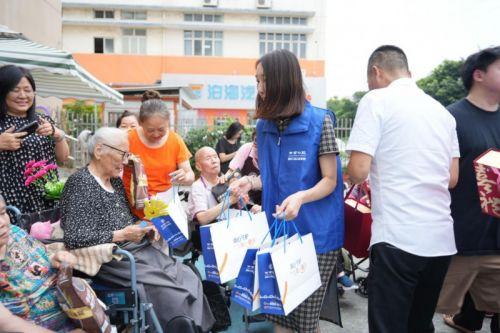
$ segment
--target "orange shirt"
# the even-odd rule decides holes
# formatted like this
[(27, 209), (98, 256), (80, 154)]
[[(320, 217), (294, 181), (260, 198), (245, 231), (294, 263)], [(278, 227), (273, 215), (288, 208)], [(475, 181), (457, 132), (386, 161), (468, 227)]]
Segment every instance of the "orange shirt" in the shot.
[[(160, 147), (154, 148), (147, 147), (140, 139), (137, 129), (130, 131), (128, 136), (129, 140), (129, 152), (140, 157), (146, 173), (148, 181), (148, 194), (151, 195), (168, 190), (172, 186), (169, 174), (177, 170), (177, 165), (188, 160), (192, 156), (183, 140), (177, 133), (170, 131), (169, 132), (167, 141)], [(130, 202), (130, 194), (131, 168), (125, 167), (123, 174), (123, 181), (127, 195)], [(143, 211), (132, 208), (132, 212), (140, 218), (144, 217)]]

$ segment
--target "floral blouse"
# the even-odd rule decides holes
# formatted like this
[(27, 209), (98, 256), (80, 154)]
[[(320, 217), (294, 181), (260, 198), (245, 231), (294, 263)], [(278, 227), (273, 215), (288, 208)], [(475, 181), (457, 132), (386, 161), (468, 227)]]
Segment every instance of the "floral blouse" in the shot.
[(16, 226), (11, 226), (11, 230), (4, 260), (0, 258), (0, 302), (13, 314), (51, 330), (64, 332), (74, 328), (65, 314), (59, 306), (56, 287), (57, 277), (57, 271), (52, 268), (48, 255), (43, 245)]

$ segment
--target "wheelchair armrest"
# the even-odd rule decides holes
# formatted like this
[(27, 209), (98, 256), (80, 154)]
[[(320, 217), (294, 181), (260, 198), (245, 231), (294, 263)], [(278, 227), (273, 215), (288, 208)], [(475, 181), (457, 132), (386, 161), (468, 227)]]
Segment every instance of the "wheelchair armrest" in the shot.
[(137, 289), (137, 283), (136, 264), (135, 259), (131, 253), (118, 247), (113, 250), (113, 254), (121, 255), (125, 257), (129, 260), (130, 264), (131, 287), (135, 292)]

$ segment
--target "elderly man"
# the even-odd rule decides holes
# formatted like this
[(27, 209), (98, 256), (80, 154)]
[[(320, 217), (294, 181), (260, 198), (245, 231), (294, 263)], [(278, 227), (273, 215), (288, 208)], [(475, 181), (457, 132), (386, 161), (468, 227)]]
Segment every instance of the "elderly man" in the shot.
[(347, 149), (351, 154), (348, 170), (351, 180), (355, 183), (362, 183), (370, 173), (373, 218), (371, 244), (369, 282), (368, 317), (370, 333), (419, 333), (432, 332), (432, 319), (442, 284), (452, 255), (456, 253), (452, 219), (450, 213), (450, 196), (448, 188), (456, 185), (458, 174), (458, 162), (459, 152), (455, 121), (445, 108), (417, 87), (411, 78), (405, 53), (396, 46), (387, 45), (377, 48), (368, 60), (368, 83), (370, 90), (360, 101)]
[[(220, 160), (217, 153), (213, 148), (207, 147), (201, 147), (195, 154), (195, 163), (196, 168), (200, 173), (200, 177), (192, 185), (188, 203), (189, 216), (191, 220), (200, 225), (205, 225), (215, 221), (220, 214), (221, 214), (223, 203), (218, 203), (211, 191), (214, 186), (222, 182), (224, 178), (220, 174)], [(234, 204), (239, 200), (235, 195), (230, 195), (230, 205)]]

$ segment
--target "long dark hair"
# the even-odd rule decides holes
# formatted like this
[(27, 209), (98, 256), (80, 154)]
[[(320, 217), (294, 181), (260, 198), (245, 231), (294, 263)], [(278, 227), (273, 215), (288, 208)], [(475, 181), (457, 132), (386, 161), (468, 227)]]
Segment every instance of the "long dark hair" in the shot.
[[(29, 70), (24, 68), (13, 65), (6, 65), (0, 68), (0, 121), (4, 120), (6, 116), (8, 111), (6, 102), (7, 94), (16, 88), (19, 83), (23, 77), (27, 79), (32, 87), (33, 91), (36, 91), (36, 87), (35, 82)], [(27, 117), (30, 121), (35, 119), (35, 114), (36, 102), (34, 96), (32, 105), (27, 112)]]
[(260, 118), (272, 120), (289, 118), (301, 114), (304, 108), (306, 97), (303, 85), (302, 74), (299, 63), (295, 55), (288, 50), (280, 49), (264, 55), (256, 62), (256, 68), (260, 63), (263, 68), (265, 79), (265, 101), (257, 93), (256, 102), (256, 114), (255, 118)]
[(227, 129), (225, 133), (225, 138), (229, 140), (230, 139), (236, 135), (239, 131), (244, 129), (244, 126), (240, 123), (236, 121), (236, 122), (231, 123), (229, 127)]

